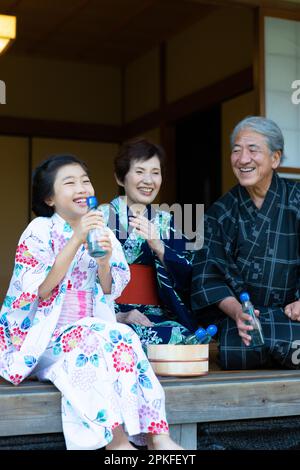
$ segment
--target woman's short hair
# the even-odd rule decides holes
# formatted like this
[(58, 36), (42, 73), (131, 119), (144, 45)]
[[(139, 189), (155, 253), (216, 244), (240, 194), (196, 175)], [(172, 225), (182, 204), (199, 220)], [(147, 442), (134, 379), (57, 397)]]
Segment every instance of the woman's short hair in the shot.
[(265, 137), (267, 145), (271, 153), (277, 151), (281, 151), (281, 162), (285, 158), (284, 149), (284, 138), (282, 132), (277, 124), (272, 120), (264, 117), (258, 116), (248, 116), (238, 123), (233, 130), (231, 137), (231, 148), (234, 148), (236, 138), (240, 131), (247, 129), (249, 129), (262, 135)]
[(126, 142), (120, 147), (119, 151), (114, 160), (114, 164), (115, 174), (120, 182), (124, 183), (125, 177), (128, 172), (129, 172), (132, 162), (137, 161), (145, 161), (155, 156), (159, 159), (162, 172), (163, 172), (165, 159), (165, 153), (163, 148), (159, 145), (152, 143), (144, 138), (137, 138)]
[(37, 216), (50, 217), (53, 215), (54, 211), (53, 207), (48, 206), (45, 200), (53, 196), (54, 192), (54, 184), (57, 172), (63, 166), (71, 164), (79, 164), (88, 175), (88, 169), (85, 163), (73, 155), (65, 154), (61, 154), (59, 155), (52, 155), (34, 169), (32, 177), (32, 210)]

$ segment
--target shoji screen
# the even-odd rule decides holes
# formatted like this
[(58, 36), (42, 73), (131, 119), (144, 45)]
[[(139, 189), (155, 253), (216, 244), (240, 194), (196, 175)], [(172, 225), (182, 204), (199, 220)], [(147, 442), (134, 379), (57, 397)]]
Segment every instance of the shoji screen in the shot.
[(264, 21), (265, 39), (264, 49), (265, 53), (264, 61), (265, 65), (265, 112), (266, 116), (274, 120), (280, 127), (284, 134), (286, 149), (286, 159), (282, 162), (283, 169), (287, 168), (289, 172), (289, 176), (299, 178), (300, 160), (300, 104), (293, 103), (292, 98), (294, 90), (291, 86), (295, 80), (300, 79), (300, 22), (293, 20), (269, 17), (265, 17)]

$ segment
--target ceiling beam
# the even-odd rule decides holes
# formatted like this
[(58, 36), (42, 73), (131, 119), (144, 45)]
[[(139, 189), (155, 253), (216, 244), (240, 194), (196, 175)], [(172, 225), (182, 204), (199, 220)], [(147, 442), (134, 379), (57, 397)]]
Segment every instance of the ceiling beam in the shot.
[[(118, 21), (115, 22), (113, 27), (108, 31), (105, 32), (101, 37), (102, 41), (108, 40), (112, 37), (117, 35), (121, 31), (123, 31), (130, 22), (139, 15), (147, 10), (156, 4), (161, 0), (141, 0), (135, 8), (131, 10), (129, 10), (127, 15), (123, 17)], [(85, 54), (86, 48), (83, 48), (79, 55), (81, 56)]]
[(34, 53), (39, 46), (44, 43), (51, 38), (51, 36), (55, 35), (55, 33), (61, 30), (65, 24), (75, 17), (81, 12), (85, 9), (91, 4), (92, 0), (82, 0), (79, 5), (75, 7), (59, 21), (55, 24), (55, 26), (48, 30), (40, 36), (38, 40), (36, 40), (34, 45), (30, 47), (27, 51), (27, 53)]

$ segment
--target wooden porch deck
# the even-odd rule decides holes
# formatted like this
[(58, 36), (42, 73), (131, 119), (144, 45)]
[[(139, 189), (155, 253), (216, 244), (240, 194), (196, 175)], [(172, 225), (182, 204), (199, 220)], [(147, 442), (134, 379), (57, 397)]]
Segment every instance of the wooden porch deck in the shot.
[[(206, 376), (194, 378), (167, 378), (159, 377), (161, 383), (165, 390), (167, 415), (172, 435), (184, 448), (193, 450), (197, 448), (197, 423), (219, 421), (251, 419), (300, 415), (300, 371), (294, 370), (220, 371), (214, 362), (210, 361), (210, 372)], [(52, 383), (42, 383), (32, 380), (28, 380), (16, 387), (1, 379), (0, 384), (0, 436), (16, 436), (34, 434), (48, 434), (62, 432), (60, 405), (60, 393)]]

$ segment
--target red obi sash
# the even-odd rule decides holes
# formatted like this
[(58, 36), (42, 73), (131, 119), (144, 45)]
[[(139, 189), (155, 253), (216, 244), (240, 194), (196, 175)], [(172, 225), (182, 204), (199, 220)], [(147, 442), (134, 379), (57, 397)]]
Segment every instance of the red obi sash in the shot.
[(123, 291), (120, 297), (116, 299), (116, 302), (122, 304), (131, 304), (154, 305), (160, 305), (157, 286), (156, 275), (155, 269), (151, 266), (144, 265), (140, 264), (131, 264), (129, 266), (131, 275), (131, 279)]

